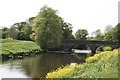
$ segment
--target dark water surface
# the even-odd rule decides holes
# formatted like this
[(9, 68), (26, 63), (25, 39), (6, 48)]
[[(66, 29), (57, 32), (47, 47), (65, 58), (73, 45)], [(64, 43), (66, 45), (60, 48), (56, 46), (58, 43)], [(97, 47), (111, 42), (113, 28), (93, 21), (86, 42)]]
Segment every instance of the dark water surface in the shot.
[(83, 53), (79, 53), (81, 54), (73, 54), (75, 55), (69, 54), (42, 54), (37, 56), (31, 57), (27, 57), (23, 59), (17, 60), (11, 60), (0, 63), (0, 79), (3, 78), (39, 78), (44, 77), (47, 73), (56, 69), (60, 67), (64, 67), (64, 66), (69, 64), (72, 63), (83, 63), (85, 59), (87, 56), (87, 54)]

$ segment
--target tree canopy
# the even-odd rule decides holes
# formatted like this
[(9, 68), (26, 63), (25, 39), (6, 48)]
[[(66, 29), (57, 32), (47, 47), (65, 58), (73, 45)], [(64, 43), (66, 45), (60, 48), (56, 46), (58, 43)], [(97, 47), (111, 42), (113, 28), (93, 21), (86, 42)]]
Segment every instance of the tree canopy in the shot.
[(72, 27), (70, 26), (73, 26), (69, 23), (63, 22), (62, 25), (63, 37), (62, 39), (74, 39), (74, 36), (72, 34)]
[(104, 40), (110, 41), (114, 41), (115, 42), (120, 40), (120, 35), (119, 37), (120, 33), (119, 34), (120, 30), (119, 32), (120, 28), (120, 24), (118, 23), (117, 25), (107, 32), (106, 32), (104, 36)]
[(75, 34), (75, 38), (78, 40), (86, 40), (87, 39), (88, 31), (85, 29), (78, 29)]
[(33, 21), (32, 24), (33, 29), (34, 33), (32, 34), (36, 34), (34, 36), (34, 40), (44, 49), (48, 48), (52, 48), (60, 45), (61, 40), (63, 32), (62, 34), (62, 18), (57, 15), (57, 11), (52, 9), (52, 8), (45, 6), (40, 10), (40, 11)]
[(9, 30), (9, 28), (5, 27), (1, 29), (0, 30), (0, 38), (4, 39), (7, 38), (8, 38), (9, 34), (8, 36)]
[(92, 40), (103, 40), (103, 35), (100, 29), (96, 29), (98, 30), (92, 32), (92, 36), (93, 36)]

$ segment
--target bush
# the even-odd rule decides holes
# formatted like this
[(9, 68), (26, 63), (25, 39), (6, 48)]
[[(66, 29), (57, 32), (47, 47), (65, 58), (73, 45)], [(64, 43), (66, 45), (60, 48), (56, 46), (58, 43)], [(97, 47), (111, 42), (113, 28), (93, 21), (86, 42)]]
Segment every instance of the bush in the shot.
[(112, 49), (112, 48), (108, 46), (104, 46), (106, 47), (103, 47), (103, 51), (111, 51)]
[(113, 49), (109, 46), (106, 46), (105, 45), (98, 47), (97, 50), (100, 51), (111, 51)]

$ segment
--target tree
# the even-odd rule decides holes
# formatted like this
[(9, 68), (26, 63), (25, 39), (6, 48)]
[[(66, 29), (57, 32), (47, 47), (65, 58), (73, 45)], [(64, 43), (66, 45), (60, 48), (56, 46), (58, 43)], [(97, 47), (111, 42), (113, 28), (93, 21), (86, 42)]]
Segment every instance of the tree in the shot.
[(101, 36), (101, 34), (102, 34), (100, 29), (96, 29), (98, 30), (92, 32), (92, 36), (97, 37)]
[(36, 17), (30, 17), (27, 21), (28, 23), (32, 22), (35, 18)]
[(119, 43), (120, 45), (120, 24), (119, 22), (116, 26), (117, 31), (116, 29), (117, 33), (116, 31), (117, 35), (116, 33), (117, 39), (117, 40)]
[(2, 39), (8, 38), (9, 29), (7, 27), (3, 27), (5, 28), (0, 29), (0, 35)]
[(108, 33), (107, 32), (112, 30), (113, 29), (112, 25), (109, 25), (105, 27), (105, 29), (104, 33)]
[(9, 30), (9, 37), (15, 39), (17, 39), (18, 32), (17, 28), (13, 25)]
[(79, 40), (86, 40), (88, 38), (86, 38), (88, 34), (88, 31), (85, 29), (78, 29), (76, 33), (75, 34), (76, 39)]
[(74, 39), (73, 35), (72, 34), (72, 27), (70, 26), (73, 26), (69, 23), (63, 22), (62, 28), (63, 34), (63, 38), (61, 39)]
[(30, 37), (31, 32), (32, 34), (32, 28), (29, 24), (29, 23), (24, 22), (20, 22), (18, 27), (17, 27), (19, 31), (18, 34), (18, 39), (21, 40), (31, 40)]
[(16, 35), (18, 40), (32, 40), (30, 39), (30, 35), (32, 32), (32, 27), (28, 24), (30, 23), (24, 22), (18, 22), (20, 23), (16, 23), (11, 26), (15, 28), (16, 28), (17, 34), (18, 35)]
[(93, 39), (91, 40), (103, 40), (103, 36), (100, 29), (97, 30), (93, 32), (92, 33)]
[(120, 36), (118, 35), (120, 35), (119, 31), (120, 27), (120, 24), (117, 25), (113, 28), (107, 32), (106, 32), (104, 36), (104, 40), (110, 41), (114, 41), (115, 42), (120, 40)]
[(62, 36), (62, 18), (57, 15), (57, 11), (52, 9), (52, 8), (45, 6), (43, 7), (42, 7), (39, 13), (32, 22), (32, 25), (34, 34), (34, 38), (35, 42), (36, 42), (41, 46), (43, 50), (46, 50), (48, 48), (54, 48), (60, 45), (61, 40)]

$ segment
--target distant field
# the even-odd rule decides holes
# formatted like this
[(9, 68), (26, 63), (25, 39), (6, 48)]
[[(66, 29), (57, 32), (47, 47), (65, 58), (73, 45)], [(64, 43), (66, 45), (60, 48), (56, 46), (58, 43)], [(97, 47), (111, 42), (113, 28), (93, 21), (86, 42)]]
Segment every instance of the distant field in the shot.
[(0, 46), (3, 46), (1, 47), (0, 48), (0, 54), (12, 54), (23, 53), (21, 52), (25, 53), (26, 52), (30, 52), (36, 50), (41, 50), (41, 48), (33, 42), (31, 41), (22, 41), (18, 40), (6, 39), (2, 39), (2, 43), (0, 43)]

